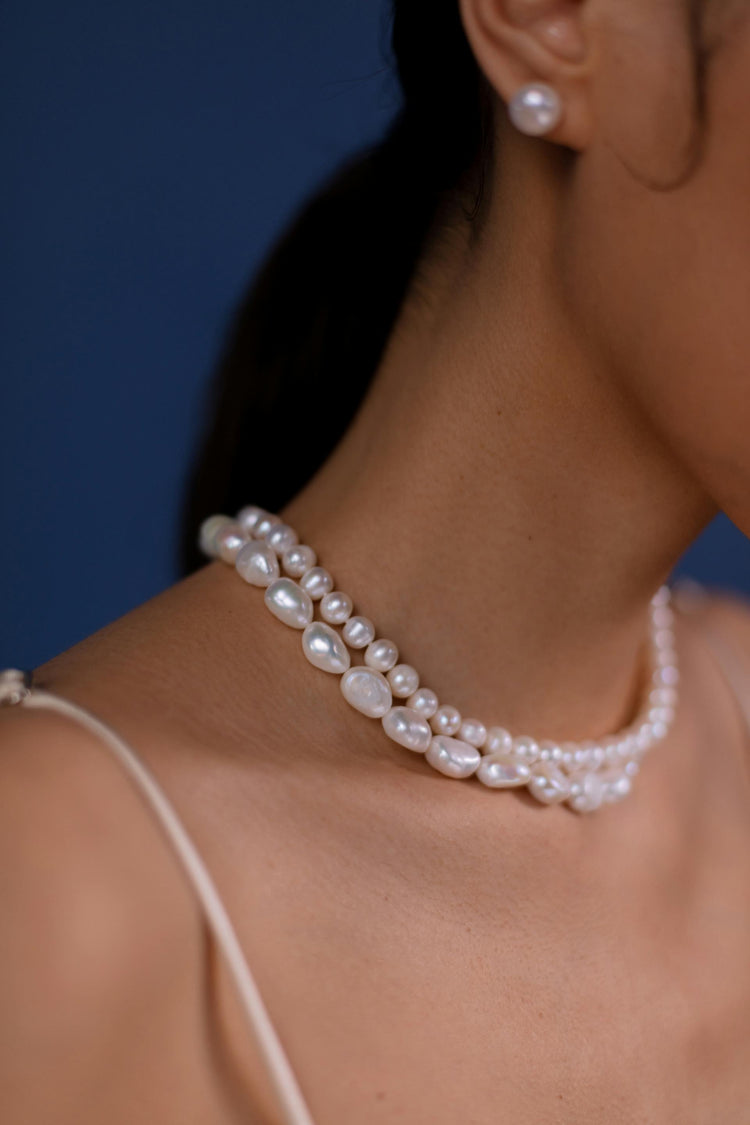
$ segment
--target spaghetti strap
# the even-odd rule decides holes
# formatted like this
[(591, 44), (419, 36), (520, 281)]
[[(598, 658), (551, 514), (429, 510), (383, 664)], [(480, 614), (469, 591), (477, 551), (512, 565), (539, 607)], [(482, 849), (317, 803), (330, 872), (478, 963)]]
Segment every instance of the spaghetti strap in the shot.
[(0, 673), (0, 705), (21, 705), (32, 709), (56, 711), (78, 722), (100, 739), (112, 752), (146, 800), (171, 844), (184, 871), (195, 892), (208, 924), (236, 985), (244, 1014), (256, 1041), (276, 1094), (285, 1125), (315, 1125), (288, 1059), (271, 1020), (217, 888), (196, 847), (174, 808), (154, 777), (133, 749), (111, 728), (92, 713), (68, 700), (33, 685), (31, 673), (9, 668)]

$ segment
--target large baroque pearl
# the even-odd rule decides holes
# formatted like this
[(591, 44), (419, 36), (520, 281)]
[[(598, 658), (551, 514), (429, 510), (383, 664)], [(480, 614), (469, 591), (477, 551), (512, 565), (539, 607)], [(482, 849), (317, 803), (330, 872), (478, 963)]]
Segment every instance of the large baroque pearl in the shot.
[(464, 779), (475, 773), (481, 762), (481, 755), (478, 749), (463, 741), (446, 735), (435, 735), (431, 740), (426, 756), (427, 761), (437, 770), (447, 776), (456, 779)]
[(481, 761), (477, 773), (478, 780), (487, 787), (494, 788), (513, 788), (526, 785), (531, 775), (531, 768), (526, 762), (509, 753), (498, 753), (484, 756)]
[(264, 596), (265, 603), (274, 615), (285, 624), (293, 628), (302, 629), (312, 621), (314, 613), (313, 601), (310, 597), (298, 584), (288, 577), (280, 577), (269, 584), (265, 591)]
[(236, 570), (245, 581), (252, 585), (263, 587), (269, 585), (274, 579), (278, 578), (280, 572), (278, 559), (274, 551), (264, 542), (252, 540), (246, 543), (239, 551), (235, 560)]
[(383, 674), (373, 669), (359, 665), (348, 669), (341, 677), (340, 686), (345, 699), (356, 709), (369, 717), (382, 718), (392, 705), (392, 694), (390, 685)]
[(201, 523), (199, 534), (199, 545), (202, 552), (209, 556), (216, 557), (218, 553), (216, 545), (216, 537), (218, 532), (227, 524), (232, 523), (231, 517), (221, 514), (217, 514), (210, 516)]
[(419, 753), (426, 753), (430, 745), (433, 734), (428, 722), (417, 712), (405, 706), (398, 705), (390, 708), (382, 718), (382, 724), (386, 734), (393, 740), (406, 748)]
[(305, 627), (302, 637), (302, 646), (306, 657), (315, 666), (325, 671), (340, 674), (345, 672), (350, 666), (351, 658), (347, 648), (338, 632), (332, 627), (324, 622), (314, 621)]

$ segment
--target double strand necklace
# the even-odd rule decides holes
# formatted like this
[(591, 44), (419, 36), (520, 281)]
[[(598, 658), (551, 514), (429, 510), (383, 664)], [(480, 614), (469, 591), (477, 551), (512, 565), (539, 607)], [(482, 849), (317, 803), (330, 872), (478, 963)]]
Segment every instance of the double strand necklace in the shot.
[[(301, 632), (303, 654), (314, 667), (339, 676), (343, 698), (363, 715), (380, 720), (386, 736), (408, 750), (422, 755), (432, 768), (452, 779), (474, 778), (490, 789), (524, 788), (539, 801), (547, 805), (564, 803), (581, 814), (627, 797), (646, 751), (666, 736), (675, 718), (679, 681), (670, 586), (661, 585), (649, 602), (648, 684), (634, 720), (618, 732), (596, 740), (558, 743), (511, 733), (501, 726), (486, 727), (478, 718), (464, 718), (455, 706), (440, 702), (434, 690), (420, 684), (419, 673), (412, 665), (400, 662), (396, 642), (377, 636), (372, 620), (354, 612), (352, 597), (335, 589), (332, 574), (319, 564), (313, 547), (300, 543), (296, 531), (277, 516), (256, 505), (242, 508), (235, 517), (212, 515), (200, 525), (199, 544), (203, 554), (229, 563), (248, 584), (265, 589), (264, 602), (279, 621)], [(364, 663), (352, 663), (352, 651), (362, 653)]]

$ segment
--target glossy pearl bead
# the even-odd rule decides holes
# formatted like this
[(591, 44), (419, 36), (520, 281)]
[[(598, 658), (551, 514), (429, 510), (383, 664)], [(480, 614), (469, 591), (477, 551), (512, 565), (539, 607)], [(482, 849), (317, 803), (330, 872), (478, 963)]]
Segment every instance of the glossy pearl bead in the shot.
[(371, 642), (366, 649), (364, 655), (365, 662), (368, 666), (385, 673), (394, 667), (398, 659), (398, 648), (391, 640), (380, 638)]
[(259, 517), (252, 530), (253, 537), (259, 539), (265, 539), (273, 527), (282, 523), (280, 517), (274, 514), (268, 513), (263, 513)]
[(547, 804), (558, 803), (566, 799), (570, 792), (570, 783), (568, 778), (554, 765), (550, 763), (538, 763), (532, 767), (532, 772), (528, 785), (529, 790), (538, 801)]
[(266, 543), (257, 541), (249, 541), (238, 551), (235, 561), (236, 570), (245, 581), (252, 585), (264, 587), (279, 576), (279, 566), (278, 559), (275, 553)]
[(394, 666), (387, 673), (387, 678), (394, 696), (401, 698), (408, 698), (417, 690), (419, 683), (419, 673), (410, 665), (401, 663)]
[(356, 615), (349, 618), (343, 626), (342, 633), (345, 642), (354, 649), (360, 649), (370, 644), (374, 638), (375, 628), (371, 620), (361, 615)]
[(438, 708), (439, 702), (437, 695), (433, 690), (426, 687), (419, 687), (412, 695), (407, 698), (406, 705), (411, 709), (416, 710), (424, 719), (429, 719), (434, 715)]
[(264, 596), (265, 603), (274, 615), (285, 624), (293, 628), (302, 629), (312, 621), (314, 613), (313, 603), (308, 594), (304, 591), (291, 579), (287, 577), (280, 577), (269, 584), (265, 591)]
[(571, 775), (570, 779), (571, 795), (567, 803), (578, 812), (592, 812), (600, 806), (604, 797), (605, 789), (600, 774), (593, 772), (587, 772), (581, 775)]
[(486, 742), (483, 749), (486, 754), (491, 754), (510, 753), (513, 748), (513, 738), (509, 731), (502, 727), (494, 726), (488, 729)]
[(288, 525), (283, 523), (278, 523), (268, 533), (265, 538), (267, 543), (279, 556), (283, 556), (284, 552), (298, 543), (298, 536), (296, 531)]
[[(521, 759), (530, 762), (534, 762), (538, 760), (542, 757), (542, 751), (540, 746), (533, 738), (526, 736), (519, 736), (512, 739), (512, 752)], [(550, 753), (547, 753), (547, 760), (557, 760), (561, 759), (562, 755), (554, 756)]]
[(225, 562), (234, 563), (238, 553), (248, 540), (240, 525), (234, 521), (230, 521), (222, 526), (215, 534), (215, 545), (218, 556)]
[(475, 773), (481, 762), (481, 755), (478, 749), (463, 741), (443, 735), (436, 735), (432, 739), (426, 753), (426, 759), (432, 767), (447, 776), (456, 779), (464, 779)]
[(285, 573), (292, 577), (299, 577), (316, 565), (317, 557), (315, 551), (307, 545), (297, 544), (287, 549), (283, 554), (281, 562)]
[(559, 123), (562, 115), (562, 103), (557, 91), (546, 83), (536, 82), (523, 85), (515, 92), (508, 105), (508, 114), (513, 124), (520, 132), (532, 136), (540, 136), (549, 132)]
[(325, 568), (318, 566), (314, 566), (305, 572), (299, 579), (300, 585), (311, 597), (314, 601), (320, 599), (326, 594), (332, 591), (334, 583), (331, 575)]
[(430, 745), (433, 735), (428, 722), (419, 713), (404, 706), (399, 705), (392, 707), (382, 718), (383, 729), (389, 738), (410, 750), (420, 753), (426, 753)]
[(302, 646), (305, 656), (314, 666), (327, 672), (341, 674), (349, 668), (351, 659), (348, 651), (338, 632), (325, 622), (315, 621), (305, 627), (302, 637)]
[(236, 519), (248, 536), (251, 535), (260, 518), (269, 515), (265, 510), (257, 506), (245, 506), (237, 514)]
[(212, 557), (216, 557), (218, 553), (216, 546), (216, 534), (226, 525), (232, 522), (230, 517), (221, 514), (217, 514), (208, 517), (201, 523), (199, 533), (199, 546), (201, 551), (206, 555)]
[(430, 719), (430, 724), (435, 734), (441, 734), (447, 736), (451, 736), (458, 732), (462, 721), (462, 717), (458, 709), (450, 705), (441, 705)]
[(499, 753), (483, 756), (477, 772), (477, 778), (486, 786), (492, 788), (513, 788), (525, 785), (529, 781), (531, 774), (530, 766), (512, 755)]
[(482, 748), (487, 738), (487, 730), (483, 723), (476, 719), (468, 718), (462, 720), (459, 730), (459, 735), (460, 739), (478, 748)]
[(353, 603), (350, 596), (340, 591), (333, 590), (323, 596), (320, 603), (321, 616), (328, 622), (332, 624), (343, 624), (350, 617), (353, 607)]
[(392, 706), (392, 693), (388, 682), (381, 672), (361, 666), (355, 666), (350, 668), (342, 675), (340, 684), (342, 693), (351, 706), (369, 717), (382, 718)]

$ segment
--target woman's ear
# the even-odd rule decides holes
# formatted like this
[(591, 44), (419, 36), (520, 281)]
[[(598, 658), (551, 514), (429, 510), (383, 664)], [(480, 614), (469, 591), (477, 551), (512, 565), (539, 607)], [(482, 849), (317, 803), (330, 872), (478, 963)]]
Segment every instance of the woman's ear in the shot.
[(480, 69), (503, 103), (509, 105), (522, 87), (534, 82), (552, 87), (560, 101), (559, 121), (545, 132), (550, 140), (580, 151), (587, 146), (592, 132), (592, 115), (589, 100), (589, 82), (592, 66), (592, 44), (585, 21), (587, 0), (458, 0), (464, 29)]

